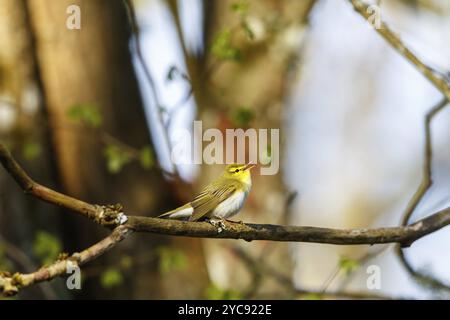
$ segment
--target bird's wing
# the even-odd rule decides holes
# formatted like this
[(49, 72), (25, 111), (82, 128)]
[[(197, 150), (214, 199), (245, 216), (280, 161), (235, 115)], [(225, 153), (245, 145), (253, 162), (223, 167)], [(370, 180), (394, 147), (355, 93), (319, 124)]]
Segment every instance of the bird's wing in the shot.
[(187, 203), (187, 204), (165, 213), (158, 216), (156, 217), (159, 218), (168, 218), (175, 219), (179, 218), (180, 219), (185, 218), (185, 217), (190, 215), (193, 211), (193, 208), (192, 208), (190, 203)]
[(230, 180), (225, 183), (218, 183), (212, 184), (205, 188), (201, 193), (197, 195), (191, 203), (191, 205), (194, 209), (193, 214), (190, 219), (192, 221), (197, 221), (204, 217), (207, 214), (215, 209), (221, 202), (225, 200), (240, 188), (239, 181)]

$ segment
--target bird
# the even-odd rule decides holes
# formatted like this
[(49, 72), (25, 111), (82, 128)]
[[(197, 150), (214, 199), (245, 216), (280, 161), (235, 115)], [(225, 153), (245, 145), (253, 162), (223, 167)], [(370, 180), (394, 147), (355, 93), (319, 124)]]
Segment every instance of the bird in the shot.
[(252, 186), (250, 170), (256, 165), (249, 162), (249, 164), (228, 164), (222, 174), (215, 180), (208, 185), (190, 202), (173, 210), (158, 216), (160, 218), (195, 221), (207, 220), (216, 220), (223, 221), (237, 214), (242, 208)]

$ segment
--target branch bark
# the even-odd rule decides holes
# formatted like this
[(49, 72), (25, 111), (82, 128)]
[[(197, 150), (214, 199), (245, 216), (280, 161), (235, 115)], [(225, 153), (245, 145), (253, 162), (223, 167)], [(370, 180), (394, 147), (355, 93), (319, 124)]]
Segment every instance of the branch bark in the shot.
[(125, 216), (120, 205), (106, 206), (91, 204), (60, 193), (38, 184), (31, 179), (14, 159), (8, 150), (0, 143), (0, 162), (25, 192), (37, 198), (76, 212), (103, 226), (112, 227), (123, 225), (138, 232), (146, 232), (169, 235), (208, 238), (218, 238), (243, 239), (247, 241), (262, 240), (323, 243), (345, 245), (395, 243), (399, 243), (405, 246), (409, 246), (415, 241), (450, 224), (450, 207), (435, 213), (425, 218), (407, 226), (370, 229), (363, 228), (357, 229), (338, 229), (303, 226), (287, 226), (264, 224), (248, 224), (232, 222), (225, 222), (225, 228), (221, 230), (207, 222), (194, 222), (171, 220), (140, 216)]
[(106, 227), (114, 227), (122, 222), (124, 218), (120, 205), (100, 206), (91, 204), (63, 194), (41, 185), (37, 183), (26, 174), (26, 173), (13, 157), (7, 148), (0, 144), (0, 162), (3, 166), (25, 193), (33, 196), (48, 203), (73, 211), (94, 221), (97, 223)]
[(338, 229), (303, 226), (287, 226), (264, 224), (247, 224), (232, 222), (225, 222), (226, 228), (219, 232), (218, 228), (207, 222), (191, 222), (161, 219), (148, 217), (130, 216), (126, 225), (138, 232), (148, 232), (168, 235), (209, 238), (243, 239), (247, 241), (260, 240), (320, 243), (343, 245), (350, 245), (394, 243), (399, 243), (403, 246), (410, 246), (413, 242), (450, 224), (450, 208), (447, 208), (415, 223), (404, 227), (397, 227), (370, 229)]

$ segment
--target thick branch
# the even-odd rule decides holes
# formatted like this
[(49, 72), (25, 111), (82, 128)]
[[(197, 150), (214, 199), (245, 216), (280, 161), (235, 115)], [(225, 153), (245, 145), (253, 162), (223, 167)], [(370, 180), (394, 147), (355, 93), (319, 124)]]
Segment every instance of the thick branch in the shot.
[(121, 211), (121, 207), (117, 205), (109, 206), (101, 206), (87, 203), (77, 199), (60, 193), (39, 184), (32, 180), (15, 160), (5, 146), (0, 143), (0, 162), (6, 170), (14, 179), (24, 192), (46, 202), (68, 209), (84, 216), (104, 226), (114, 227), (124, 221), (124, 216)]
[(39, 185), (32, 180), (12, 157), (8, 150), (0, 144), (0, 161), (11, 175), (25, 191), (34, 196), (43, 200), (79, 213), (102, 225), (113, 227), (123, 224), (136, 231), (178, 236), (213, 238), (243, 239), (248, 241), (259, 240), (326, 243), (345, 245), (393, 243), (399, 243), (407, 247), (413, 242), (450, 224), (450, 208), (439, 211), (428, 217), (408, 226), (372, 229), (337, 229), (303, 226), (288, 226), (261, 224), (226, 223), (226, 228), (221, 230), (207, 222), (193, 222), (170, 220), (139, 216), (124, 216), (119, 205), (115, 206), (103, 206), (93, 205), (56, 192), (48, 188)]
[(68, 259), (63, 259), (48, 267), (43, 268), (34, 273), (24, 275), (18, 274), (11, 276), (7, 274), (0, 274), (0, 291), (9, 294), (13, 294), (21, 287), (29, 286), (34, 283), (51, 279), (64, 273), (67, 267), (67, 261), (74, 260), (80, 265), (89, 261), (102, 254), (127, 236), (131, 231), (146, 232), (168, 235), (209, 238), (243, 239), (247, 241), (258, 240), (286, 241), (323, 243), (345, 245), (395, 243), (407, 246), (417, 240), (450, 224), (450, 208), (439, 211), (426, 218), (407, 226), (375, 229), (337, 229), (303, 226), (287, 226), (263, 224), (247, 224), (231, 222), (225, 222), (225, 228), (218, 228), (207, 222), (190, 222), (138, 216), (125, 216), (121, 211), (121, 206), (101, 206), (90, 204), (57, 192), (38, 184), (31, 179), (14, 159), (8, 150), (0, 143), (0, 162), (24, 191), (40, 199), (76, 212), (91, 219), (95, 222), (106, 227), (116, 227), (111, 235), (95, 245)]
[(387, 243), (399, 243), (407, 247), (413, 242), (450, 224), (450, 208), (447, 208), (415, 223), (404, 227), (398, 227), (371, 229), (337, 229), (303, 226), (287, 226), (264, 224), (256, 224), (226, 223), (226, 228), (219, 233), (216, 227), (207, 222), (192, 222), (169, 220), (147, 217), (129, 216), (129, 222), (125, 225), (139, 232), (148, 232), (168, 235), (211, 238), (243, 239), (247, 241), (261, 240), (303, 242), (324, 243), (342, 245), (378, 244)]

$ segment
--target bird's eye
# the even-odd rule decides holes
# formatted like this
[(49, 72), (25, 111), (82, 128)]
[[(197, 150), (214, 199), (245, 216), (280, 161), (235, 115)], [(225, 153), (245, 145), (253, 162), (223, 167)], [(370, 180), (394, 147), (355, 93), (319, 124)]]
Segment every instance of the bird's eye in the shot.
[(235, 172), (236, 173), (240, 171), (239, 169), (235, 169), (234, 173)]

